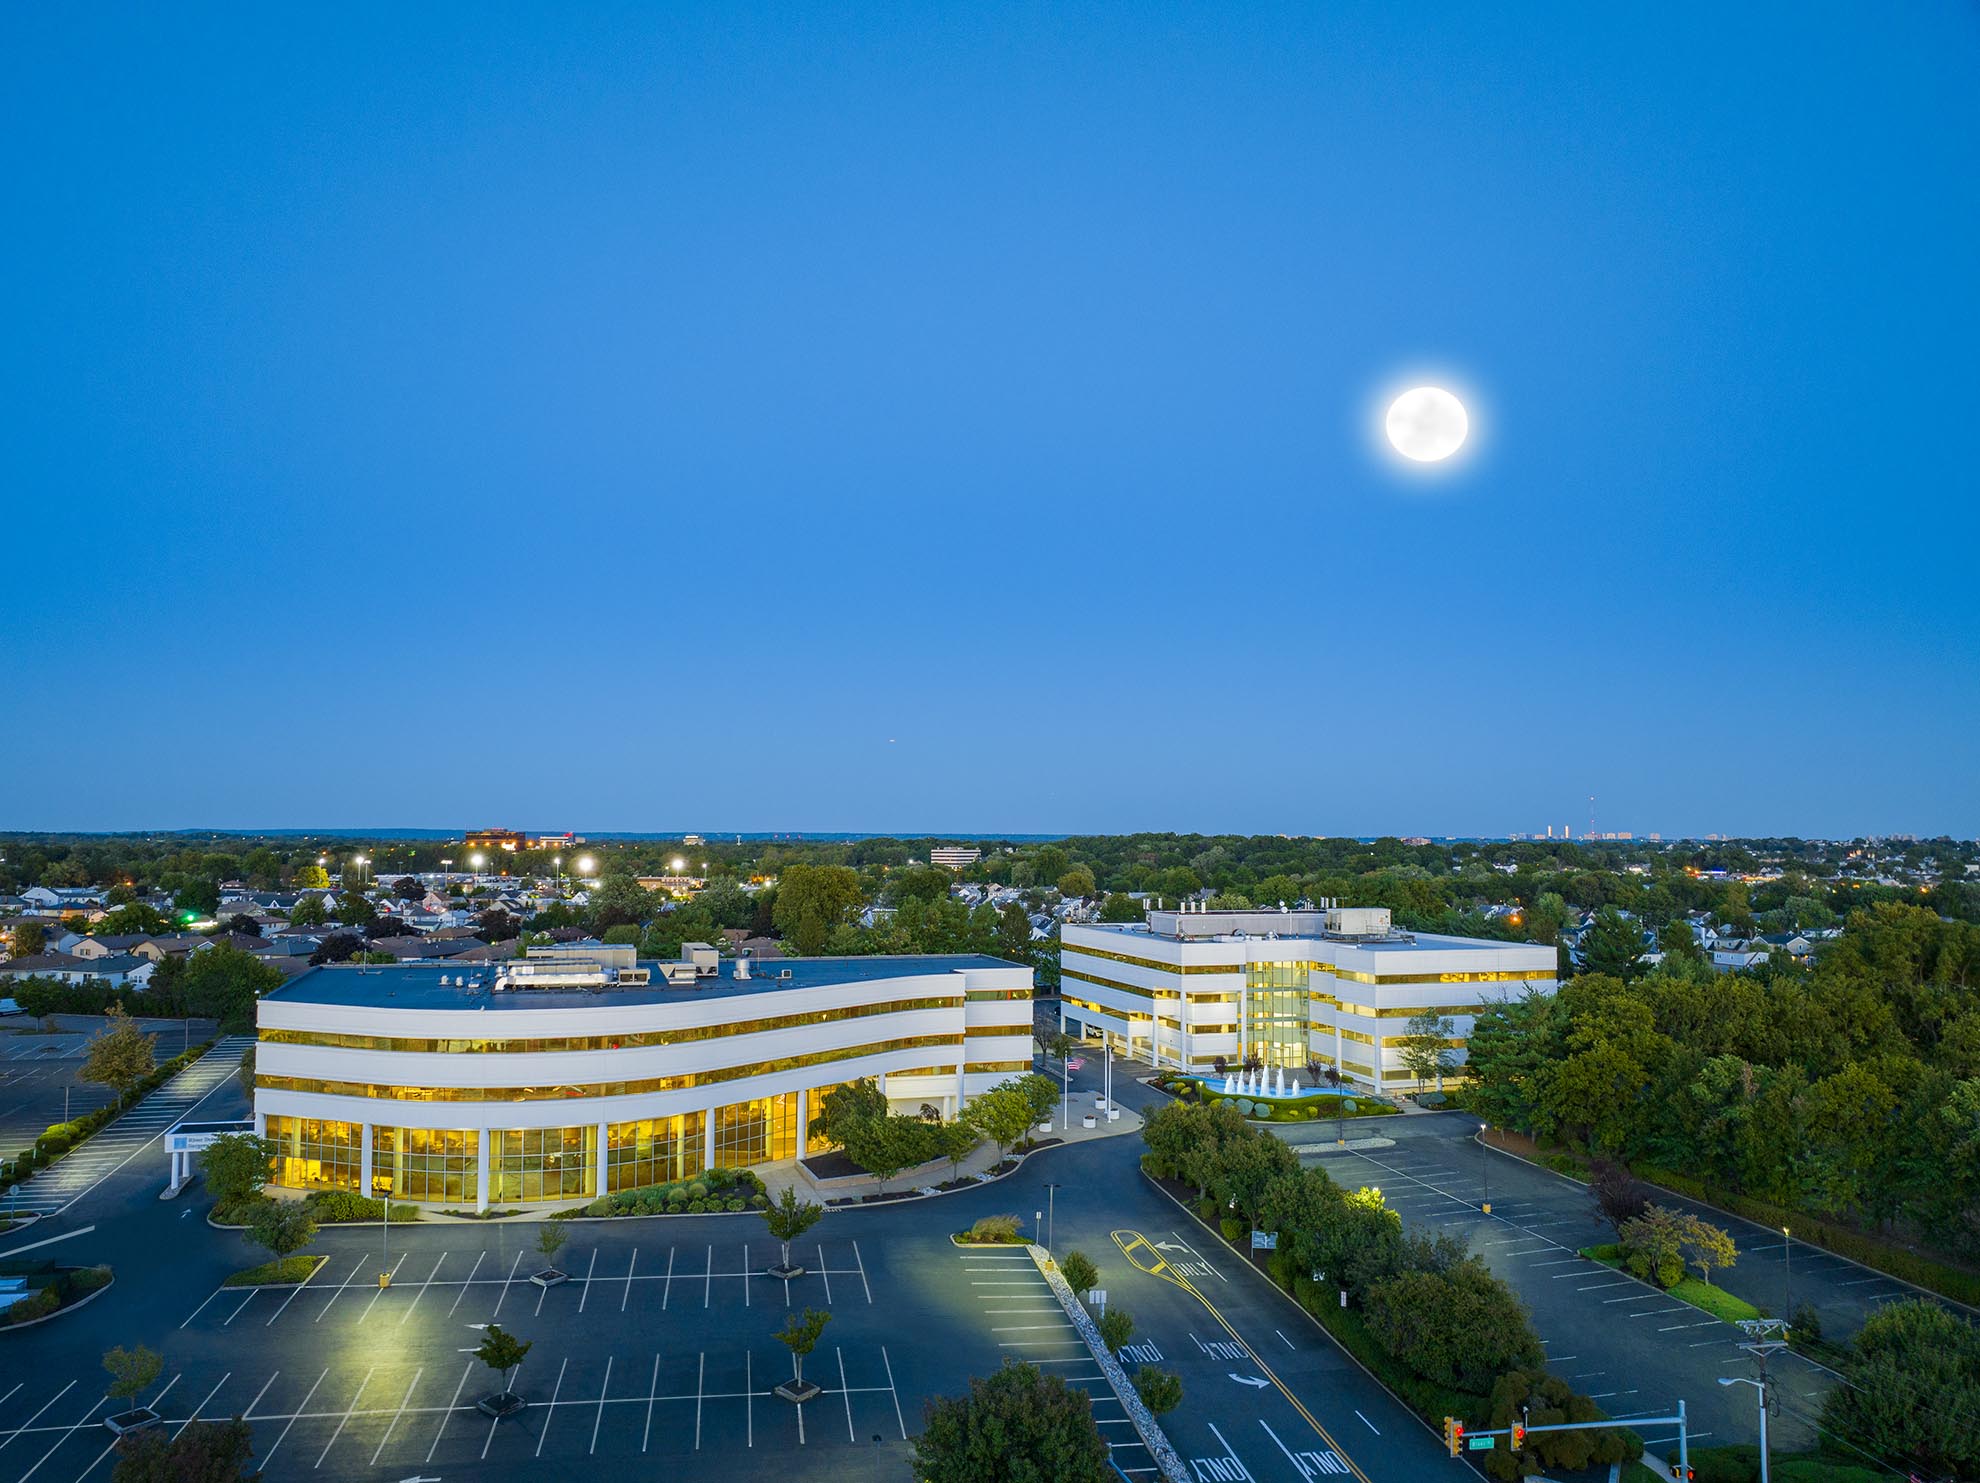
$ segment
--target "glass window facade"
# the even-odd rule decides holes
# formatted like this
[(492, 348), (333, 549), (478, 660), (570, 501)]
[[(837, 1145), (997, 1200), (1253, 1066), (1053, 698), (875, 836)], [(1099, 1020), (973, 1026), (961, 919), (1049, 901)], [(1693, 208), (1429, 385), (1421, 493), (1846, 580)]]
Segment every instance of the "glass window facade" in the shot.
[(272, 1165), (272, 1183), (285, 1188), (313, 1190), (358, 1190), (361, 1182), (362, 1124), (270, 1115), (266, 1120), (266, 1136), (276, 1145)]
[(609, 1191), (640, 1188), (687, 1179), (702, 1171), (704, 1150), (704, 1114), (696, 1111), (680, 1115), (613, 1124), (608, 1127), (607, 1180)]
[(718, 1167), (741, 1167), (794, 1157), (796, 1149), (797, 1094), (785, 1094), (726, 1105), (715, 1109), (714, 1164)]
[(552, 1085), (479, 1087), (428, 1087), (381, 1083), (366, 1083), (275, 1075), (257, 1075), (255, 1085), (260, 1090), (295, 1091), (373, 1099), (430, 1102), (519, 1102), (619, 1096), (694, 1087), (757, 1075), (798, 1069), (890, 1051), (963, 1044), (960, 1034), (936, 1034), (901, 1038), (704, 1071), (621, 1082)]
[(434, 1130), (374, 1125), (372, 1194), (401, 1199), (473, 1204), (478, 1196), (478, 1133), (473, 1130)]
[[(964, 999), (952, 995), (880, 1002), (762, 1017), (745, 1021), (610, 1035), (537, 1038), (418, 1038), (271, 1028), (259, 1032), (261, 1042), (392, 1052), (504, 1054), (612, 1050), (696, 1042), (770, 1030), (804, 1027), (881, 1015), (958, 1007)], [(1030, 990), (1009, 992), (1029, 1000)]]
[(497, 1204), (592, 1197), (596, 1194), (596, 1126), (491, 1131), (489, 1135), (490, 1199)]

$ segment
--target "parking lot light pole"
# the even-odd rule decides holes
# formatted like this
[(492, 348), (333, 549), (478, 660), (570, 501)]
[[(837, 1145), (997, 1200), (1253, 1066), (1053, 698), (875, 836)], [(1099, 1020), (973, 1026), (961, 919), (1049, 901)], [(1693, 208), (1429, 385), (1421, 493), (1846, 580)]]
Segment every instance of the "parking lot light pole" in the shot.
[(1488, 1215), (1492, 1212), (1489, 1198), (1489, 1149), (1485, 1141), (1485, 1136), (1489, 1131), (1488, 1125), (1481, 1123), (1479, 1130), (1479, 1145), (1481, 1149), (1481, 1212)]
[(1791, 1232), (1785, 1224), (1782, 1228), (1783, 1237), (1785, 1296), (1783, 1315), (1792, 1323), (1793, 1316), (1791, 1273)]
[(1048, 1194), (1048, 1209), (1046, 1213), (1046, 1248), (1048, 1253), (1052, 1250), (1055, 1213), (1055, 1193), (1060, 1184), (1048, 1181), (1044, 1186)]

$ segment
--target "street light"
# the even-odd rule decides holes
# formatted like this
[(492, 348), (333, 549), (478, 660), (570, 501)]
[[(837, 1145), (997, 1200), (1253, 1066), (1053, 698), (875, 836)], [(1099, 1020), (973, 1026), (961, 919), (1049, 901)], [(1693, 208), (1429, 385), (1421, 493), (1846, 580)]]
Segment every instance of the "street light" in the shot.
[(1058, 1183), (1047, 1182), (1044, 1186), (1048, 1193), (1047, 1227), (1046, 1232), (1047, 1236), (1046, 1245), (1048, 1253), (1052, 1250), (1053, 1224), (1055, 1212), (1055, 1193), (1057, 1188), (1061, 1187)]
[(1481, 1123), (1479, 1127), (1479, 1144), (1481, 1151), (1481, 1172), (1482, 1188), (1481, 1211), (1488, 1216), (1491, 1212), (1491, 1205), (1489, 1199), (1489, 1151), (1485, 1141), (1485, 1136), (1489, 1131), (1488, 1125)]
[(1759, 1427), (1759, 1483), (1769, 1483), (1767, 1387), (1765, 1381), (1746, 1377), (1718, 1377), (1718, 1384), (1723, 1387), (1744, 1384), (1753, 1386), (1758, 1393)]
[(582, 875), (589, 876), (595, 868), (595, 863), (592, 857), (587, 855), (579, 858), (576, 864), (578, 872)]
[(1791, 1273), (1791, 1232), (1785, 1224), (1782, 1228), (1783, 1237), (1785, 1296), (1783, 1314), (1792, 1323), (1793, 1315)]

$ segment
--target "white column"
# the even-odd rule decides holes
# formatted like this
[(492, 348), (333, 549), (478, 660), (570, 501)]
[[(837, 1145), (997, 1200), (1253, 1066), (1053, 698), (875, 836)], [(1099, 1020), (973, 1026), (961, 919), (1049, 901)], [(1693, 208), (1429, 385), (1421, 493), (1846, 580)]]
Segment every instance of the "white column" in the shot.
[(809, 1094), (808, 1089), (801, 1089), (797, 1092), (796, 1115), (796, 1157), (803, 1158), (808, 1146)]
[(703, 1170), (714, 1167), (715, 1151), (715, 1107), (709, 1107), (704, 1114), (704, 1131)]
[(490, 1144), (489, 1131), (485, 1128), (477, 1130), (477, 1155), (476, 1159), (477, 1181), (477, 1212), (484, 1212), (489, 1208), (490, 1184)]
[(601, 1197), (607, 1193), (608, 1178), (609, 1134), (609, 1124), (601, 1121), (597, 1126), (596, 1134), (595, 1169), (595, 1195)]
[(256, 1136), (266, 1137), (266, 1113), (256, 1110), (254, 1114), (254, 1129)]
[(361, 1145), (360, 1194), (369, 1199), (373, 1193), (374, 1146), (372, 1125), (368, 1121), (361, 1124)]

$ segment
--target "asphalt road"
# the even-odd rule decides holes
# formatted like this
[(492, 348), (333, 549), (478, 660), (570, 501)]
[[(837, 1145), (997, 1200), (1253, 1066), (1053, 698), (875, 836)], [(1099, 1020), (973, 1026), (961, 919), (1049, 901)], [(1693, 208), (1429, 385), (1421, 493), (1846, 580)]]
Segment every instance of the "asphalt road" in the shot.
[[(90, 1039), (102, 1029), (101, 1017), (56, 1016), (63, 1033), (48, 1035), (38, 1033), (38, 1023), (22, 1015), (0, 1018), (0, 1158), (9, 1158), (28, 1146), (49, 1127), (69, 1117), (79, 1117), (109, 1102), (112, 1094), (107, 1088), (78, 1079)], [(188, 1033), (185, 1021), (141, 1020), (140, 1027), (156, 1036), (158, 1060), (177, 1054)], [(190, 1044), (210, 1037), (214, 1032), (210, 1021), (193, 1024)]]
[[(520, 1469), (533, 1478), (592, 1478), (600, 1468), (671, 1460), (706, 1478), (903, 1479), (924, 1404), (1013, 1357), (1030, 1360), (1097, 1395), (1095, 1417), (1131, 1478), (1152, 1477), (1149, 1458), (1027, 1257), (1017, 1250), (957, 1249), (947, 1235), (985, 1213), (1043, 1211), (1052, 1181), (1057, 1249), (1084, 1246), (1101, 1267), (1110, 1299), (1137, 1317), (1134, 1353), (1182, 1374), (1186, 1398), (1167, 1426), (1197, 1478), (1283, 1483), (1335, 1475), (1385, 1483), (1457, 1470), (1432, 1437), (1236, 1256), (1207, 1241), (1138, 1173), (1139, 1140), (1124, 1137), (1047, 1151), (1009, 1181), (945, 1198), (828, 1215), (798, 1249), (812, 1273), (787, 1285), (761, 1275), (775, 1252), (756, 1217), (685, 1217), (574, 1224), (561, 1263), (573, 1280), (546, 1291), (530, 1285), (538, 1226), (505, 1222), (325, 1230), (312, 1248), (330, 1260), (304, 1289), (248, 1291), (221, 1288), (225, 1274), (262, 1257), (239, 1236), (206, 1227), (202, 1191), (162, 1203), (163, 1154), (132, 1160), (55, 1217), (0, 1244), (0, 1252), (93, 1226), (44, 1250), (72, 1262), (110, 1261), (119, 1280), (100, 1300), (48, 1326), (0, 1337), (0, 1476), (68, 1483), (109, 1477), (102, 1351), (116, 1344), (148, 1343), (167, 1358), (157, 1398), (172, 1428), (196, 1417), (247, 1415), (268, 1478), (442, 1479)], [(497, 1426), (471, 1410), (490, 1380), (469, 1352), (491, 1320), (535, 1343), (516, 1381), (531, 1408)], [(826, 1392), (800, 1411), (769, 1393), (791, 1363), (772, 1335), (791, 1308), (811, 1305), (834, 1315), (806, 1371)], [(200, 1116), (228, 1116), (240, 1102), (231, 1082), (215, 1090)]]

